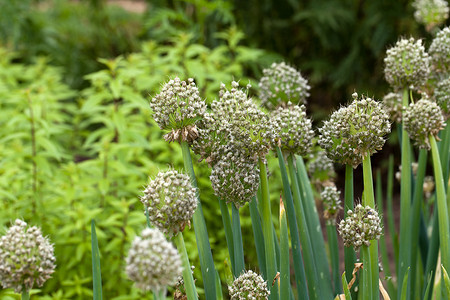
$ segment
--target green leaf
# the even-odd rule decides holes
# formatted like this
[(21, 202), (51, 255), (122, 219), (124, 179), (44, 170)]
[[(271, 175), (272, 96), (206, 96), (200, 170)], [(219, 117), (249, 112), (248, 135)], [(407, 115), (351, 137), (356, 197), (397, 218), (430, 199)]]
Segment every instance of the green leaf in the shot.
[(94, 220), (91, 220), (91, 232), (92, 254), (92, 259), (93, 281), (93, 299), (96, 300), (101, 300), (102, 298), (102, 283), (101, 276), (100, 255), (98, 246), (98, 242), (96, 233), (95, 224)]

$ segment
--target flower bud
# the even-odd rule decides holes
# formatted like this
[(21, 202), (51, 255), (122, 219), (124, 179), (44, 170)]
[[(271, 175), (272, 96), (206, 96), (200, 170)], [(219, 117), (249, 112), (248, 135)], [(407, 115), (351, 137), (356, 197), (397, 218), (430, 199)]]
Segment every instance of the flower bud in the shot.
[(438, 26), (444, 23), (448, 17), (449, 13), (449, 8), (447, 2), (443, 0), (416, 0), (411, 4), (415, 9), (414, 16), (417, 22), (426, 26), (427, 31), (431, 31), (433, 28)]
[(442, 110), (446, 119), (450, 118), (450, 77), (447, 77), (437, 83), (434, 93), (434, 95), (436, 102)]
[(402, 117), (403, 104), (402, 101), (403, 101), (401, 93), (395, 93), (391, 92), (389, 93), (383, 97), (383, 101), (382, 102), (384, 106), (385, 110), (390, 116), (391, 121), (398, 122), (396, 123), (401, 123)]
[(447, 74), (450, 70), (450, 27), (446, 27), (437, 33), (430, 46), (428, 51), (430, 55), (431, 60), (431, 64), (433, 68), (433, 72), (440, 74)]
[(321, 198), (323, 203), (324, 217), (330, 224), (335, 224), (337, 215), (339, 211), (342, 207), (341, 208), (340, 191), (334, 186), (326, 186), (322, 192), (321, 193)]
[(270, 294), (266, 283), (261, 276), (250, 270), (237, 277), (234, 281), (232, 285), (228, 287), (231, 300), (267, 300)]

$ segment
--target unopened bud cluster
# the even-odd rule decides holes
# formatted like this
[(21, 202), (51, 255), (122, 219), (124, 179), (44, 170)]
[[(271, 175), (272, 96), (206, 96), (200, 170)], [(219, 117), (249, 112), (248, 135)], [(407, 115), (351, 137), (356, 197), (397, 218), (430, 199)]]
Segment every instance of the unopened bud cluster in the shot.
[(335, 224), (337, 215), (339, 211), (342, 207), (341, 208), (340, 191), (334, 186), (326, 186), (320, 195), (322, 200), (324, 213), (324, 217), (329, 223), (334, 224)]
[(164, 289), (167, 286), (174, 285), (177, 281), (178, 277), (182, 272), (182, 265), (180, 255), (174, 247), (157, 228), (147, 228), (142, 231), (141, 236), (137, 236), (133, 241), (126, 260), (126, 272), (129, 278), (134, 281), (137, 287), (145, 291)]
[(429, 57), (425, 50), (421, 40), (414, 40), (414, 38), (402, 39), (397, 42), (395, 46), (387, 50), (384, 60), (385, 66), (384, 70), (385, 74), (385, 78), (390, 85), (396, 90), (400, 90), (405, 88), (416, 89), (422, 87), (428, 78), (430, 73), (430, 66)]
[(353, 96), (355, 100), (348, 106), (340, 109), (332, 114), (330, 120), (324, 122), (324, 124), (319, 130), (321, 134), (318, 141), (320, 145), (327, 153), (328, 157), (337, 162), (351, 165), (355, 168), (361, 163), (366, 156), (371, 155), (382, 148), (385, 141), (384, 137), (390, 132), (390, 126), (389, 117), (378, 102), (370, 98), (363, 98), (357, 101), (357, 95), (355, 92)]
[(437, 73), (446, 73), (450, 72), (450, 27), (446, 27), (438, 32), (432, 42), (429, 48), (429, 52), (431, 59), (431, 63), (433, 67), (433, 71)]
[(401, 123), (402, 117), (403, 104), (402, 101), (402, 95), (403, 94), (399, 93), (390, 92), (383, 97), (383, 101), (384, 108), (389, 115), (391, 120), (398, 123)]
[(170, 236), (175, 235), (179, 232), (183, 231), (186, 225), (188, 225), (197, 207), (196, 189), (192, 185), (189, 176), (183, 173), (179, 173), (175, 170), (170, 170), (165, 172), (159, 172), (155, 179), (152, 179), (144, 191), (144, 196), (141, 197), (141, 201), (148, 210), (148, 215), (151, 223), (160, 230)]
[(424, 98), (409, 105), (409, 107), (405, 110), (403, 120), (404, 127), (410, 137), (413, 141), (415, 145), (422, 149), (431, 149), (429, 137), (431, 135), (436, 137), (439, 131), (445, 126), (442, 111), (436, 103)]
[(45, 281), (49, 279), (55, 268), (55, 259), (53, 246), (46, 237), (43, 237), (40, 229), (35, 226), (27, 227), (27, 223), (21, 220), (17, 219), (0, 240), (0, 280), (3, 288), (13, 288), (16, 293), (20, 293), (31, 290), (35, 285), (41, 287)]
[(164, 138), (169, 141), (186, 141), (190, 142), (196, 139), (198, 135), (195, 124), (198, 120), (202, 118), (206, 111), (206, 103), (200, 98), (199, 91), (191, 77), (188, 82), (179, 80), (181, 79), (177, 77), (164, 85), (160, 93), (151, 99), (150, 106), (153, 111), (153, 118), (162, 130), (171, 130)]
[(449, 13), (449, 8), (447, 2), (443, 0), (416, 0), (411, 4), (415, 9), (414, 16), (416, 21), (426, 26), (427, 30), (430, 30), (435, 27), (445, 22), (448, 17)]
[(348, 247), (352, 246), (357, 249), (363, 245), (370, 246), (370, 241), (379, 239), (382, 233), (381, 221), (376, 210), (368, 206), (364, 207), (359, 203), (352, 212), (350, 209), (347, 214), (347, 218), (342, 220), (339, 225), (339, 232), (344, 242), (344, 245)]
[(225, 146), (222, 151), (222, 155), (219, 161), (213, 166), (210, 178), (212, 185), (212, 187), (217, 197), (227, 202), (233, 202), (236, 206), (238, 208), (244, 205), (251, 200), (256, 194), (259, 184), (259, 169), (257, 168), (257, 164), (241, 151), (231, 146)]
[(289, 66), (283, 62), (279, 63), (273, 63), (270, 68), (263, 70), (263, 76), (260, 80), (259, 85), (260, 90), (259, 97), (263, 106), (270, 110), (272, 110), (279, 106), (283, 106), (290, 102), (297, 104), (306, 104), (306, 99), (309, 95), (310, 86), (308, 84), (307, 80), (303, 78), (299, 71), (294, 68)]
[(270, 293), (267, 287), (267, 284), (262, 277), (253, 271), (249, 270), (238, 277), (234, 281), (232, 285), (228, 287), (231, 300), (267, 300), (270, 294)]
[(434, 93), (434, 95), (436, 102), (442, 110), (444, 114), (447, 119), (450, 117), (450, 77), (446, 77), (448, 78), (442, 80), (437, 83)]

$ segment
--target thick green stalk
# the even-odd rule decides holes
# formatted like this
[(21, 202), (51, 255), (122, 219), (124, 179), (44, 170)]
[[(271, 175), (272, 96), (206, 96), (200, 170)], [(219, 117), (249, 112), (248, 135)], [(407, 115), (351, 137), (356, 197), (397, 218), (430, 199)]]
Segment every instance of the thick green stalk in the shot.
[(100, 254), (98, 245), (98, 241), (95, 226), (95, 222), (92, 218), (91, 223), (91, 242), (92, 260), (93, 282), (93, 300), (102, 300), (102, 284), (101, 273)]
[[(370, 259), (370, 269), (368, 270), (370, 278), (371, 295), (371, 299), (379, 299), (379, 277), (378, 254), (378, 240), (372, 240), (369, 247)], [(375, 200), (374, 195), (372, 173), (370, 156), (368, 154), (363, 161), (363, 171), (364, 189), (363, 206), (369, 206), (375, 210)], [(363, 268), (366, 269), (366, 264)]]
[(432, 218), (433, 218), (432, 223), (433, 221), (432, 228), (432, 232), (429, 244), (429, 249), (427, 254), (427, 258), (425, 270), (425, 276), (429, 276), (431, 284), (426, 288), (430, 290), (427, 295), (425, 289), (424, 294), (425, 295), (423, 299), (427, 300), (431, 299), (433, 292), (437, 261), (439, 253), (439, 220), (437, 211), (435, 211)]
[(352, 296), (349, 290), (348, 285), (346, 278), (346, 273), (345, 270), (341, 277), (342, 279), (343, 288), (344, 292), (345, 298), (347, 300), (352, 300)]
[(191, 266), (189, 260), (186, 249), (182, 233), (180, 231), (174, 238), (175, 243), (182, 260), (183, 268), (182, 277), (183, 275), (184, 285), (185, 289), (188, 300), (198, 300), (198, 298), (191, 270)]
[[(222, 220), (225, 232), (225, 234), (230, 260), (233, 275), (236, 277), (235, 266), (234, 249), (233, 236), (233, 232), (230, 218), (229, 211), (227, 205), (225, 201), (221, 199), (219, 199), (219, 203), (221, 212)], [(238, 274), (237, 278), (239, 276), (239, 272)]]
[(265, 246), (260, 216), (259, 214), (256, 197), (253, 197), (252, 201), (249, 203), (250, 213), (255, 244), (256, 249), (259, 268), (263, 278), (267, 281), (266, 264), (265, 251), (264, 244)]
[(156, 300), (166, 300), (166, 297), (167, 291), (166, 287), (163, 288), (158, 290), (154, 290), (153, 293), (153, 299)]
[(363, 263), (362, 278), (362, 288), (361, 293), (362, 297), (359, 299), (368, 300), (374, 300), (378, 298), (373, 298), (372, 291), (371, 269), (370, 266), (370, 256), (369, 247), (368, 247), (364, 245), (360, 247), (360, 255)]
[(29, 291), (23, 291), (21, 297), (22, 300), (29, 300), (30, 298)]
[[(277, 153), (280, 170), (283, 186), (283, 198), (286, 206), (287, 212), (287, 216), (289, 223), (289, 227), (291, 235), (291, 241), (293, 257), (295, 276), (298, 298), (299, 299), (309, 299), (308, 292), (308, 287), (306, 283), (306, 278), (304, 266), (300, 246), (300, 242), (298, 229), (297, 224), (297, 218), (295, 214), (295, 210), (286, 167), (282, 152), (278, 146), (277, 148)], [(309, 283), (309, 288), (313, 291), (313, 283)], [(314, 279), (310, 276), (309, 282)], [(309, 273), (313, 275), (313, 272)]]
[[(353, 181), (353, 169), (351, 165), (346, 165), (345, 176), (345, 183), (344, 206), (344, 218), (346, 218), (348, 214), (348, 210), (354, 210), (354, 204)], [(348, 283), (352, 280), (352, 274), (356, 260), (356, 255), (355, 251), (353, 247), (344, 247), (344, 253), (345, 267), (346, 279)], [(356, 292), (352, 292), (352, 298), (356, 298)], [(356, 286), (359, 283), (355, 282)]]
[[(319, 277), (319, 279), (322, 283), (322, 289), (326, 298), (331, 297), (332, 293), (332, 283), (329, 264), (322, 229), (319, 218), (311, 185), (302, 156), (297, 156), (296, 162), (297, 172), (294, 172), (300, 189), (305, 197), (303, 199), (307, 225), (312, 243), (312, 247), (315, 255), (314, 256)], [(294, 166), (293, 164), (288, 167)]]
[(445, 183), (447, 178), (448, 179), (449, 174), (449, 170), (450, 148), (450, 124), (448, 120), (447, 119), (446, 124), (446, 125), (443, 131), (441, 131), (441, 136), (442, 138), (440, 143), (439, 144), (439, 151), (441, 159), (441, 163), (444, 177), (444, 181)]
[(388, 229), (390, 234), (391, 240), (393, 246), (394, 254), (395, 270), (397, 270), (398, 258), (399, 247), (398, 242), (398, 235), (395, 226), (393, 208), (393, 196), (394, 174), (394, 156), (391, 154), (389, 157), (388, 167), (387, 184), (386, 198), (387, 204), (387, 213)]
[(329, 250), (331, 259), (332, 272), (334, 287), (334, 296), (342, 293), (341, 282), (341, 277), (339, 269), (339, 250), (337, 236), (337, 232), (336, 225), (329, 222), (326, 226), (328, 241)]
[(242, 236), (240, 223), (239, 210), (232, 202), (232, 212), (233, 234), (234, 256), (235, 264), (234, 262), (235, 268), (235, 278), (239, 277), (239, 275), (245, 271), (244, 253), (243, 248)]
[(259, 159), (260, 178), (261, 194), (261, 198), (262, 202), (261, 204), (262, 224), (265, 246), (266, 263), (268, 287), (270, 291), (269, 300), (278, 299), (278, 285), (271, 285), (272, 281), (275, 277), (277, 272), (276, 265), (276, 258), (274, 241), (273, 236), (273, 229), (271, 209), (269, 195), (267, 172), (265, 164), (262, 159)]
[(431, 135), (429, 136), (433, 161), (433, 166), (435, 179), (436, 189), (436, 198), (437, 208), (439, 223), (439, 231), (441, 254), (441, 259), (443, 267), (447, 270), (450, 270), (450, 251), (449, 247), (450, 243), (449, 228), (449, 217), (448, 213), (444, 182), (442, 171), (441, 163), (437, 146), (436, 141), (434, 136)]
[[(215, 278), (216, 272), (209, 242), (207, 229), (203, 213), (200, 199), (197, 192), (198, 205), (193, 217), (193, 221), (197, 245), (199, 254), (202, 276), (204, 283), (205, 296), (207, 300), (212, 300), (216, 298)], [(198, 189), (197, 182), (190, 153), (189, 146), (186, 142), (181, 142), (182, 153), (184, 162), (184, 166), (190, 177), (193, 186)]]
[[(411, 264), (411, 248), (410, 246), (411, 232), (410, 228), (411, 220), (411, 150), (410, 141), (407, 132), (402, 125), (401, 162), (402, 170), (401, 168), (400, 213), (400, 230), (399, 253), (399, 261), (397, 275), (399, 284), (403, 283), (403, 278), (404, 278), (408, 268)], [(408, 89), (404, 89), (403, 94), (403, 106), (407, 108), (409, 100)], [(401, 298), (402, 289), (398, 287), (398, 298)], [(407, 299), (409, 299), (409, 290), (408, 292)]]
[(289, 258), (290, 258), (289, 251), (289, 243), (287, 222), (286, 218), (286, 214), (282, 200), (280, 202), (280, 255), (280, 299), (289, 299), (290, 283), (290, 270), (289, 263), (290, 265)]

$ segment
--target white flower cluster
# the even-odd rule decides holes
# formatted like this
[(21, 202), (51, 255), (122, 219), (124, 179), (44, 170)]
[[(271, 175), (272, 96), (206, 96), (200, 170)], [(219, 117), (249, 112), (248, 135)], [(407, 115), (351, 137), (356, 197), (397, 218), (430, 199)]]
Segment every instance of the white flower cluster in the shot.
[(334, 163), (327, 155), (325, 151), (321, 150), (316, 153), (312, 155), (310, 160), (308, 164), (308, 172), (312, 178), (322, 181), (327, 181), (330, 177), (334, 177), (335, 175)]
[(261, 276), (250, 270), (237, 277), (234, 281), (232, 285), (228, 287), (231, 300), (267, 300), (270, 294), (267, 288), (267, 284)]
[(342, 237), (345, 246), (349, 247), (352, 246), (358, 249), (363, 245), (370, 246), (370, 241), (379, 239), (382, 233), (381, 221), (376, 210), (368, 206), (364, 207), (359, 203), (352, 212), (350, 209), (347, 214), (347, 218), (342, 220), (339, 225), (339, 232)]
[(308, 84), (307, 80), (303, 78), (299, 71), (283, 62), (279, 63), (273, 63), (271, 67), (263, 70), (263, 76), (260, 80), (259, 85), (260, 90), (259, 97), (262, 103), (267, 109), (272, 110), (279, 106), (283, 106), (290, 102), (297, 104), (306, 104), (306, 99), (309, 95), (310, 86)]
[(448, 78), (442, 80), (437, 83), (434, 93), (434, 95), (436, 102), (442, 110), (448, 120), (449, 116), (450, 118), (450, 77), (446, 77)]
[(422, 24), (426, 26), (428, 31), (429, 30), (445, 22), (449, 15), (449, 9), (447, 1), (443, 0), (416, 0), (411, 4), (415, 9), (414, 16), (417, 22)]
[(336, 186), (326, 186), (320, 195), (322, 200), (324, 213), (324, 218), (329, 222), (332, 224), (335, 224), (337, 215), (340, 209), (342, 209), (341, 204), (340, 196), (340, 192), (341, 191), (337, 190)]
[(31, 290), (35, 284), (40, 287), (50, 278), (55, 268), (55, 259), (53, 246), (46, 237), (43, 237), (40, 229), (35, 226), (27, 227), (27, 223), (16, 218), (14, 225), (9, 228), (5, 235), (0, 238), (0, 280), (3, 288), (12, 288), (18, 293)]
[(385, 141), (384, 136), (390, 133), (390, 126), (389, 117), (378, 102), (370, 98), (364, 98), (357, 100), (358, 95), (353, 93), (354, 101), (348, 106), (340, 109), (332, 114), (329, 121), (325, 121), (323, 125), (319, 130), (321, 134), (318, 141), (320, 145), (327, 153), (328, 157), (336, 162), (352, 165), (355, 169), (360, 164), (367, 155), (371, 155), (382, 148)]
[(194, 188), (188, 175), (179, 173), (175, 170), (171, 170), (164, 172), (159, 172), (155, 179), (150, 181), (144, 192), (144, 196), (141, 197), (141, 201), (148, 209), (149, 218), (151, 223), (160, 230), (170, 236), (175, 235), (179, 232), (183, 231), (185, 227), (190, 221), (197, 207), (196, 187)]
[(274, 132), (273, 142), (275, 146), (280, 146), (281, 151), (284, 153), (302, 155), (302, 156), (308, 154), (312, 146), (312, 140), (314, 136), (314, 132), (312, 129), (312, 122), (306, 115), (306, 109), (304, 105), (298, 106), (288, 102), (287, 107), (279, 107), (273, 111), (270, 118)]
[(400, 123), (401, 123), (402, 119), (403, 102), (402, 95), (403, 94), (396, 92), (390, 92), (384, 96), (382, 102), (386, 111), (390, 116), (390, 119), (395, 122)]
[(385, 78), (390, 85), (396, 90), (400, 90), (406, 88), (417, 89), (423, 86), (428, 78), (430, 73), (430, 60), (428, 54), (426, 52), (421, 40), (414, 40), (414, 38), (408, 39), (400, 39), (395, 46), (387, 50), (384, 60), (385, 66), (384, 70), (385, 74)]
[(450, 72), (450, 27), (446, 27), (437, 33), (430, 46), (428, 50), (431, 60), (432, 67), (434, 72), (438, 74), (442, 74), (448, 77), (448, 73)]
[(142, 231), (141, 236), (137, 236), (133, 241), (126, 260), (126, 272), (129, 278), (135, 282), (137, 287), (145, 291), (164, 289), (167, 286), (174, 285), (182, 272), (182, 265), (180, 256), (178, 252), (170, 242), (166, 240), (165, 236), (157, 228), (147, 228)]
[(405, 110), (403, 120), (405, 129), (408, 133), (409, 136), (413, 141), (415, 145), (422, 149), (431, 149), (429, 138), (430, 135), (437, 136), (438, 132), (445, 126), (444, 119), (441, 109), (436, 103), (424, 98), (423, 98), (415, 103), (411, 103), (407, 109)]

